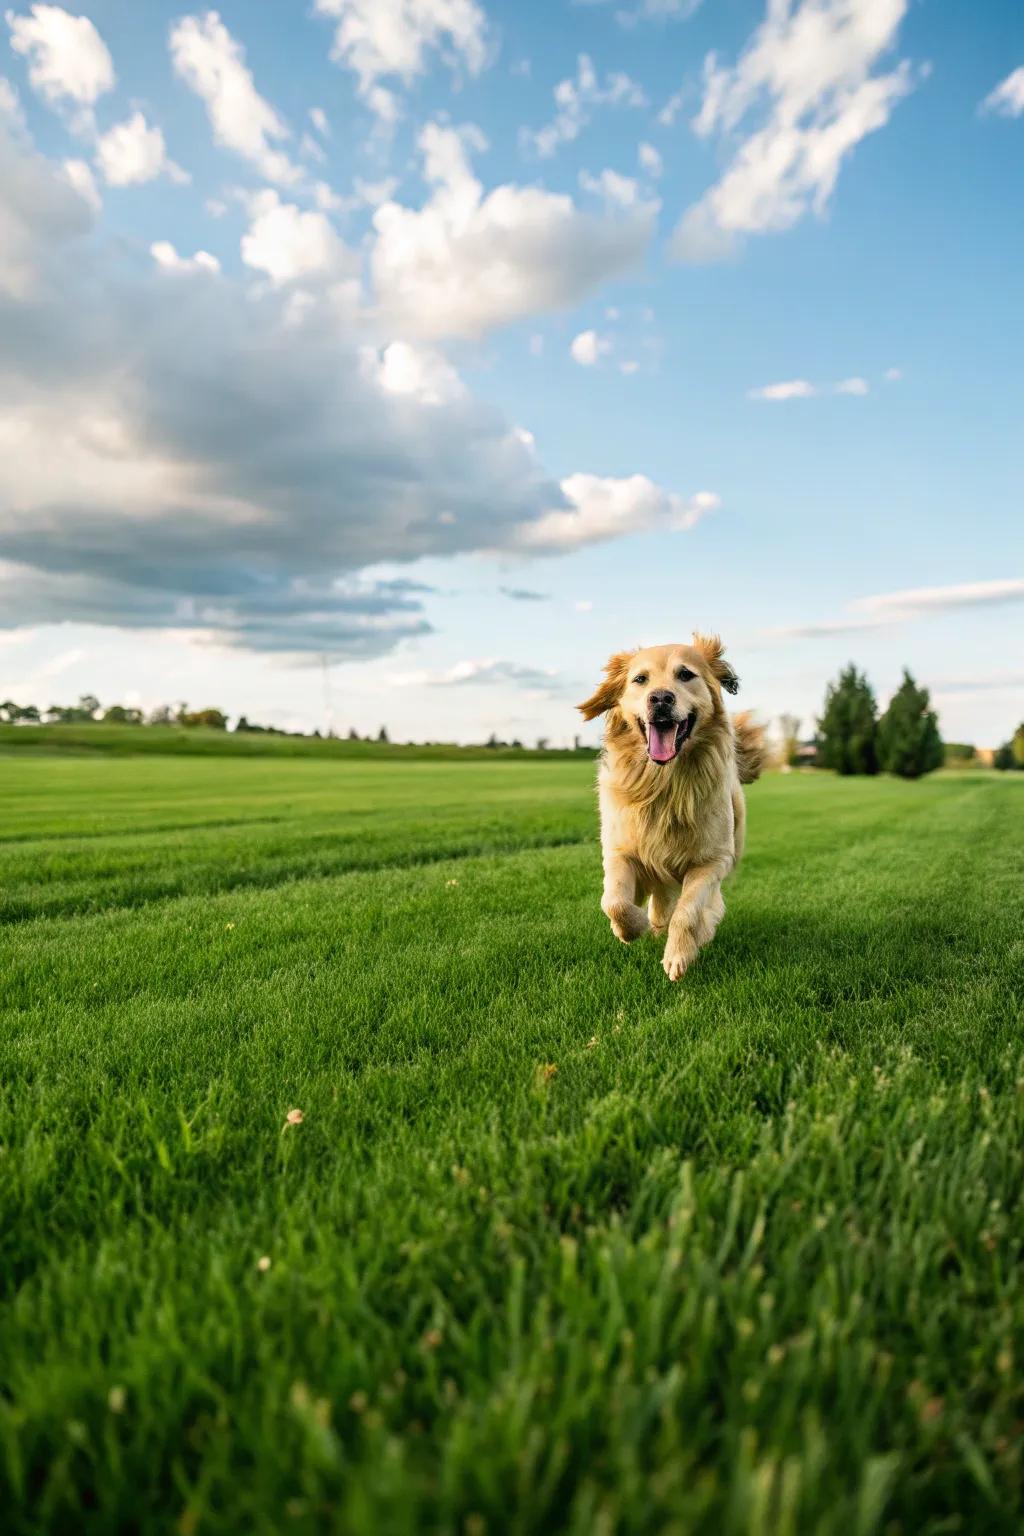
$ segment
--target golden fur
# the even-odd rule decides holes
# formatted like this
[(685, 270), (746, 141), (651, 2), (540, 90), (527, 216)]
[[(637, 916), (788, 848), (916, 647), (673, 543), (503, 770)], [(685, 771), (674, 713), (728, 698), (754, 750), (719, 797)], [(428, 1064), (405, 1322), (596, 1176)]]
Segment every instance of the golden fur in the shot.
[[(734, 694), (739, 683), (718, 638), (695, 634), (692, 643), (619, 652), (606, 663), (604, 681), (579, 708), (587, 720), (606, 713), (604, 748), (598, 782), (604, 874), (602, 906), (617, 937), (629, 943), (650, 929), (667, 936), (663, 965), (670, 980), (680, 979), (702, 945), (710, 941), (724, 912), (720, 886), (743, 852), (746, 806), (741, 786), (757, 778), (763, 765), (763, 735), (746, 714), (731, 718), (723, 705), (722, 689)], [(671, 720), (689, 732), (673, 761), (651, 761), (647, 743), (648, 697), (652, 689), (660, 690), (663, 710), (672, 694)]]

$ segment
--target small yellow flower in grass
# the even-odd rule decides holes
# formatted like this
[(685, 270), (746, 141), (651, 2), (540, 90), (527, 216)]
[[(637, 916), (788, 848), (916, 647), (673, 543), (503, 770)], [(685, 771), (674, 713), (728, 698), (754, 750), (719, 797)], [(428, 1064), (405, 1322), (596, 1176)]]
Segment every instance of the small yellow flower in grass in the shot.
[(557, 1064), (551, 1063), (543, 1063), (537, 1067), (537, 1077), (538, 1083), (542, 1085), (551, 1081), (557, 1074), (559, 1070)]
[(587, 1043), (586, 1048), (590, 1050), (594, 1049), (598, 1044), (598, 1038), (595, 1034)]
[(119, 1384), (111, 1387), (107, 1400), (110, 1411), (115, 1414), (121, 1414), (126, 1407), (127, 1396), (125, 1388)]
[(225, 931), (229, 931), (234, 930), (236, 926), (235, 922), (232, 921), (225, 924)]
[(459, 884), (459, 880), (456, 878), (452, 878), (445, 881), (447, 888), (457, 887)]
[(298, 1108), (292, 1108), (287, 1112), (286, 1119), (286, 1124), (294, 1126), (302, 1123), (304, 1119), (304, 1114), (302, 1110)]
[(259, 1272), (266, 1273), (271, 1267), (272, 1261), (269, 1255), (263, 1255), (258, 1260), (256, 1266)]

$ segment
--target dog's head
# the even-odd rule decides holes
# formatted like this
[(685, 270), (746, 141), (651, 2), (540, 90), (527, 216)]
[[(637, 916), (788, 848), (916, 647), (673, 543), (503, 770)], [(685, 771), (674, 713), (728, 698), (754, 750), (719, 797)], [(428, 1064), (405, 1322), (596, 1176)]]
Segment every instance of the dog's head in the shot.
[(633, 733), (652, 763), (666, 765), (683, 755), (709, 726), (723, 718), (721, 690), (734, 694), (738, 688), (738, 678), (726, 659), (719, 638), (694, 634), (693, 643), (652, 647), (612, 655), (605, 667), (605, 681), (578, 707), (587, 721), (612, 711), (611, 730)]

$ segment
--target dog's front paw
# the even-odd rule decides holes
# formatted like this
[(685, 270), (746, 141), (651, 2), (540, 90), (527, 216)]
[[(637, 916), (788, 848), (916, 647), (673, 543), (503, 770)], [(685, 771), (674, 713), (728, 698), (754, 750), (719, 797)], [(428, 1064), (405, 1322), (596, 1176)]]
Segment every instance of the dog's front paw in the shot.
[(623, 943), (630, 943), (643, 935), (649, 929), (649, 920), (645, 910), (628, 901), (622, 901), (609, 906), (607, 912), (613, 933)]
[(697, 946), (688, 935), (689, 942), (677, 943), (670, 937), (663, 956), (662, 965), (669, 980), (674, 982), (682, 979), (697, 953)]

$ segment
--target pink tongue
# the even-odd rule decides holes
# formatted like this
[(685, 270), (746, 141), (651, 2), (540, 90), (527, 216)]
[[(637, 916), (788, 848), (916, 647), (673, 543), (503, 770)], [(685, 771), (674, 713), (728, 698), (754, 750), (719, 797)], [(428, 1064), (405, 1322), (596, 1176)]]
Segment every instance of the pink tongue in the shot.
[(677, 754), (676, 742), (677, 724), (671, 721), (662, 726), (650, 720), (647, 727), (649, 757), (654, 761), (660, 763), (671, 761)]

